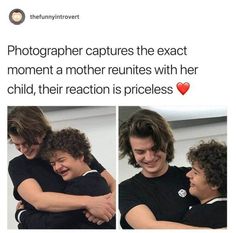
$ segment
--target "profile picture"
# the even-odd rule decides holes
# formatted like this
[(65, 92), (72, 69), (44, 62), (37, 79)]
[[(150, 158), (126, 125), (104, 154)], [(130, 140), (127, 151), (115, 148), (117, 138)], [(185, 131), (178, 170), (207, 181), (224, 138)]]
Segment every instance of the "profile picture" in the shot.
[(12, 23), (16, 25), (18, 25), (24, 22), (25, 18), (25, 13), (20, 9), (15, 9), (11, 11), (9, 15), (9, 18)]

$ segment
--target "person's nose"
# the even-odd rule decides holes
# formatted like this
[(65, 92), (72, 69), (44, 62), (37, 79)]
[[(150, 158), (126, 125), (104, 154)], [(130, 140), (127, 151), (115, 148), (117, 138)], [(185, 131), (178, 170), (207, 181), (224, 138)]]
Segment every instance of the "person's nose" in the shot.
[(146, 162), (152, 161), (155, 155), (155, 152), (151, 150), (148, 150), (145, 155), (145, 158)]
[(29, 147), (24, 145), (20, 145), (17, 149), (23, 154), (24, 154), (28, 151)]
[(53, 167), (53, 168), (55, 172), (59, 172), (61, 168), (61, 167), (60, 163), (56, 162), (55, 163)]
[(192, 168), (186, 175), (187, 178), (191, 179), (192, 175)]

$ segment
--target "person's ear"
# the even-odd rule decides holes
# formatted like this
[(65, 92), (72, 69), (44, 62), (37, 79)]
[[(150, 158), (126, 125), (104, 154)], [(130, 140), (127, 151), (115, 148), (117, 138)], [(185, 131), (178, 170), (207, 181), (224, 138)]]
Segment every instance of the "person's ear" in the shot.
[(213, 185), (211, 187), (212, 190), (217, 191), (219, 188), (219, 186)]
[(79, 158), (80, 161), (84, 162), (84, 155), (81, 155)]

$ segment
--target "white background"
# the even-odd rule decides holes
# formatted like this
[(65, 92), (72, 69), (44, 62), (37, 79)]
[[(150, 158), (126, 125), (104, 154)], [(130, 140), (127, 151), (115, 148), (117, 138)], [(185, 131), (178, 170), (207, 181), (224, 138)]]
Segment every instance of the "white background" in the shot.
[[(235, 135), (234, 131), (236, 115), (235, 108), (235, 87), (234, 83), (235, 75), (235, 12), (234, 1), (206, 0), (191, 1), (187, 0), (167, 0), (163, 1), (153, 0), (148, 1), (130, 0), (110, 1), (98, 0), (86, 0), (54, 1), (42, 0), (38, 1), (16, 0), (3, 0), (1, 4), (1, 13), (0, 17), (1, 35), (0, 53), (1, 59), (0, 77), (1, 81), (0, 90), (1, 94), (0, 101), (0, 139), (2, 151), (2, 161), (0, 165), (1, 195), (2, 204), (0, 212), (0, 232), (7, 231), (7, 148), (6, 130), (7, 106), (12, 105), (78, 105), (90, 106), (99, 105), (155, 105), (164, 106), (173, 105), (177, 106), (188, 105), (192, 106), (199, 105), (222, 105), (227, 107), (228, 117), (228, 144), (229, 148), (228, 173), (229, 184), (228, 189), (229, 202), (228, 231), (235, 231), (234, 210), (235, 185), (233, 180), (235, 155), (234, 143)], [(101, 77), (81, 78), (75, 77), (71, 78), (51, 77), (7, 77), (6, 67), (13, 65), (40, 65), (45, 66), (51, 63), (57, 65), (68, 64), (75, 65), (89, 63), (99, 65), (108, 64), (112, 65), (137, 64), (143, 65), (180, 64), (199, 66), (199, 72), (195, 77), (185, 76), (179, 76), (155, 78), (135, 77)], [(160, 95), (130, 96), (126, 98), (119, 96), (54, 96), (47, 95), (34, 97), (25, 95), (17, 95), (11, 96), (6, 93), (6, 87), (12, 83), (46, 83), (50, 85), (57, 83), (64, 85), (80, 85), (89, 83), (127, 85), (141, 84), (146, 85), (153, 83), (157, 85), (174, 85), (178, 82), (187, 82), (191, 84), (189, 92), (183, 96), (175, 90), (172, 96)], [(148, 47), (171, 47), (188, 46), (189, 55), (185, 57), (134, 57), (130, 58), (116, 57), (106, 57), (102, 59), (85, 57), (77, 59), (67, 58), (59, 59), (53, 58), (43, 59), (28, 57), (7, 57), (7, 44), (16, 44), (20, 46), (62, 46), (66, 44), (79, 47), (93, 46), (134, 47), (142, 44)], [(29, 20), (29, 14), (77, 14), (80, 13), (80, 21), (35, 21)], [(8, 15), (13, 8), (21, 8), (26, 13), (26, 21), (21, 25), (15, 26), (9, 22)]]

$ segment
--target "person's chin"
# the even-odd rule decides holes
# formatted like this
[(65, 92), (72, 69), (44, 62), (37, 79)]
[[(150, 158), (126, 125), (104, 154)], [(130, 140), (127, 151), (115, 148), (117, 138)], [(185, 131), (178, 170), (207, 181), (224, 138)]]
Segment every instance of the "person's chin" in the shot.
[(147, 168), (143, 169), (143, 174), (148, 177), (153, 177), (158, 176), (158, 169), (154, 168), (146, 167)]
[(34, 154), (30, 155), (25, 155), (25, 156), (28, 160), (32, 160), (36, 158), (36, 155)]
[(158, 164), (149, 164), (151, 165), (146, 165), (145, 168), (148, 172), (153, 173), (155, 173), (159, 171), (160, 169)]
[(193, 196), (195, 196), (195, 192), (193, 187), (190, 187), (189, 189), (189, 193)]
[(62, 177), (64, 181), (68, 181), (71, 180), (66, 177)]
[(71, 174), (69, 173), (63, 176), (62, 177), (62, 178), (64, 181), (68, 181), (72, 179)]
[(158, 169), (157, 169), (154, 167), (146, 167), (146, 171), (151, 173), (155, 173)]

